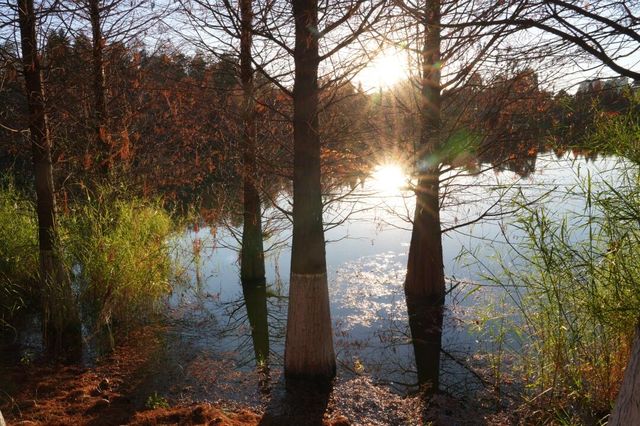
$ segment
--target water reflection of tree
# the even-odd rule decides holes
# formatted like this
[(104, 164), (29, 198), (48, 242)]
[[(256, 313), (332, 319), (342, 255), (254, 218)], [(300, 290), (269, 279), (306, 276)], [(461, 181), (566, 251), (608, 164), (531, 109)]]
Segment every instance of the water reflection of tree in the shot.
[(284, 337), (284, 332), (286, 321), (286, 299), (278, 293), (273, 293), (273, 288), (265, 285), (255, 286), (243, 286), (241, 297), (223, 304), (224, 310), (228, 316), (226, 323), (220, 331), (220, 336), (236, 336), (238, 341), (234, 344), (235, 350), (239, 355), (237, 362), (238, 367), (242, 368), (253, 364), (260, 375), (260, 387), (264, 392), (270, 388), (271, 366), (282, 366), (282, 357), (281, 353)]
[[(421, 112), (421, 127), (412, 138), (421, 143), (414, 149), (416, 206), (413, 218), (408, 215), (412, 234), (405, 285), (406, 300), (419, 383), (428, 385), (428, 394), (438, 390), (444, 307), (446, 291), (441, 239), (444, 232), (458, 230), (475, 223), (498, 219), (513, 213), (513, 209), (505, 209), (502, 202), (516, 186), (514, 182), (504, 185), (495, 180), (493, 184), (487, 181), (487, 173), (509, 170), (522, 179), (535, 171), (537, 154), (545, 148), (542, 135), (544, 112), (548, 106), (549, 94), (540, 90), (535, 73), (526, 70), (515, 72), (511, 78), (503, 75), (477, 87), (470, 85), (445, 94), (431, 88), (440, 86), (439, 73), (425, 65), (421, 75), (423, 83), (421, 95), (414, 98), (422, 99), (422, 111), (418, 105), (409, 110)], [(439, 63), (429, 55), (439, 53), (437, 41), (427, 33), (423, 64)], [(453, 224), (440, 217), (443, 207), (454, 207)], [(495, 200), (487, 199), (487, 191), (478, 188), (494, 186)], [(435, 20), (439, 19), (439, 14), (429, 9)]]
[(439, 391), (440, 355), (442, 344), (442, 331), (444, 311), (444, 298), (430, 297), (418, 298), (407, 292), (407, 302), (408, 316), (411, 333), (418, 379), (419, 384), (426, 386), (425, 391), (430, 394)]
[[(472, 192), (478, 185), (480, 177), (490, 175), (491, 170), (497, 171), (508, 170), (519, 176), (526, 176), (534, 171), (541, 143), (537, 142), (530, 146), (505, 143), (486, 144), (484, 148), (475, 150), (465, 163), (451, 163), (449, 175), (442, 177), (444, 194), (449, 203), (465, 203), (478, 206), (486, 206), (486, 193)], [(274, 325), (264, 327), (273, 315), (268, 290), (264, 288), (266, 312), (262, 312), (261, 297), (243, 292), (243, 298), (225, 305), (230, 317), (223, 334), (238, 336), (237, 348), (239, 355), (238, 366), (243, 367), (255, 364), (261, 370), (261, 362), (267, 352), (265, 370), (268, 378), (270, 366), (281, 363), (280, 353), (282, 338), (274, 345)], [(414, 320), (408, 322), (409, 329), (404, 328), (408, 337), (410, 329), (414, 338), (403, 340), (404, 344), (409, 341), (414, 346), (418, 380), (439, 384), (441, 373), (434, 373), (443, 368), (441, 357), (442, 332), (444, 307), (408, 298), (409, 312)], [(352, 213), (372, 208), (364, 205), (358, 194), (370, 201), (371, 192), (359, 187), (366, 178), (355, 174), (345, 174), (343, 179), (333, 176), (325, 181), (325, 189), (332, 191), (331, 200), (336, 202), (326, 206), (325, 214), (336, 216), (326, 221), (325, 225), (336, 226), (352, 218)], [(278, 200), (278, 204), (285, 207), (273, 209), (274, 234), (285, 230), (289, 227), (288, 215), (285, 209), (289, 200), (287, 186), (283, 185), (279, 194), (275, 190), (271, 197)], [(508, 212), (501, 210), (493, 211), (494, 203), (487, 209), (479, 209), (478, 218), (483, 220), (498, 219)], [(229, 248), (239, 247), (239, 241), (234, 241), (234, 214), (229, 214), (228, 225), (233, 234), (226, 241), (218, 240), (219, 245)], [(452, 230), (469, 223), (443, 223), (444, 230)], [(278, 248), (286, 245), (286, 238), (280, 238)], [(255, 298), (258, 302), (254, 312), (250, 299)], [(453, 359), (450, 348), (447, 348), (445, 358)], [(284, 308), (279, 311), (283, 315), (277, 320), (284, 324)], [(456, 356), (454, 363), (462, 363), (463, 356)], [(278, 301), (278, 306), (284, 306), (284, 301)], [(271, 340), (265, 331), (271, 331)], [(497, 200), (500, 194), (496, 192)]]
[(269, 329), (267, 305), (267, 301), (266, 284), (258, 285), (249, 285), (243, 284), (243, 290), (244, 302), (251, 331), (251, 337), (254, 351), (254, 355), (257, 369), (260, 371), (262, 380), (267, 380), (267, 383), (261, 383), (261, 387), (268, 386), (269, 368)]

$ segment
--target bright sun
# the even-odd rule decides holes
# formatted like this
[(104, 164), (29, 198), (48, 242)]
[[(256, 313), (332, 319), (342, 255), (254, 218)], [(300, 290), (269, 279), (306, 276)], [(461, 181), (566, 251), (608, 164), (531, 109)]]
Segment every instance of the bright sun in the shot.
[(381, 164), (375, 167), (371, 175), (373, 179), (373, 187), (379, 192), (385, 194), (397, 194), (408, 184), (408, 178), (401, 166), (397, 164), (389, 163), (385, 164)]
[(360, 72), (356, 78), (362, 85), (367, 90), (387, 89), (404, 79), (408, 79), (407, 62), (406, 52), (400, 50), (389, 48), (384, 50), (374, 57), (364, 69)]

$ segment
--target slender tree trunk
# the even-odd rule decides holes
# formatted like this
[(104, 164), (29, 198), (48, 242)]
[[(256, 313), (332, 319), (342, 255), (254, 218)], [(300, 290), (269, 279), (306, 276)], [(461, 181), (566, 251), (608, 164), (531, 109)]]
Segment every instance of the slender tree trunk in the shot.
[(640, 424), (640, 322), (636, 327), (635, 334), (628, 364), (625, 371), (622, 383), (615, 405), (608, 422), (608, 426), (618, 426), (635, 425)]
[(261, 203), (257, 185), (258, 177), (256, 165), (256, 133), (253, 70), (251, 62), (252, 32), (253, 13), (252, 8), (252, 0), (240, 0), (241, 16), (241, 45), (240, 56), (241, 78), (244, 98), (243, 105), (243, 162), (244, 220), (242, 239), (241, 270), (241, 281), (245, 284), (265, 285), (265, 269), (261, 220)]
[[(429, 381), (433, 392), (438, 389), (439, 349), (441, 341), (442, 314), (445, 292), (445, 287), (439, 206), (439, 161), (436, 155), (439, 143), (441, 125), (440, 44), (440, 6), (439, 1), (428, 2), (425, 12), (425, 39), (422, 53), (421, 128), (420, 145), (417, 163), (419, 175), (416, 196), (416, 207), (408, 260), (405, 290), (410, 321), (413, 339), (418, 343), (416, 354), (420, 380)], [(424, 365), (424, 351), (431, 352), (428, 367)], [(438, 354), (434, 352), (437, 346)]]
[(51, 142), (45, 109), (44, 92), (39, 61), (36, 34), (36, 18), (32, 0), (19, 0), (18, 4), (22, 57), (29, 114), (29, 127), (37, 202), (36, 206), (37, 212), (41, 291), (43, 314), (43, 334), (46, 346), (50, 351), (58, 352), (75, 347), (80, 344), (80, 333), (79, 319), (72, 293), (57, 246), (57, 239), (54, 186), (52, 173)]
[(107, 123), (108, 117), (104, 53), (105, 41), (102, 32), (100, 10), (100, 0), (88, 0), (89, 14), (92, 32), (92, 58), (93, 90), (94, 104), (91, 116), (94, 135), (96, 153), (98, 162), (98, 166), (102, 174), (108, 175), (111, 165), (111, 147), (108, 135), (108, 127)]
[(320, 152), (320, 141), (318, 131), (318, 85), (317, 78), (319, 61), (317, 32), (318, 8), (317, 0), (293, 0), (293, 11), (295, 22), (295, 71), (293, 97), (294, 109), (294, 133), (293, 228), (292, 254), (287, 329), (285, 349), (285, 375), (290, 378), (312, 378), (325, 380), (334, 376), (336, 367), (332, 336), (322, 215)]

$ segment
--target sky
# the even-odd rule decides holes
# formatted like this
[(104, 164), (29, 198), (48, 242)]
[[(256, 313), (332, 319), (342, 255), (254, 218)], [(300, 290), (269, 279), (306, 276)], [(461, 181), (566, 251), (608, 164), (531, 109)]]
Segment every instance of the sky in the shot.
[[(359, 55), (370, 58), (370, 62), (353, 77), (353, 83), (360, 86), (367, 92), (390, 89), (399, 82), (417, 74), (411, 67), (417, 64), (404, 50), (388, 44), (381, 49), (377, 48), (363, 56), (362, 49), (372, 44), (358, 42), (321, 65), (321, 69), (329, 75), (339, 69), (341, 64)], [(219, 52), (229, 49), (229, 45), (224, 45), (229, 39), (216, 28), (196, 31), (187, 16), (176, 12), (176, 2), (156, 1), (154, 11), (168, 11), (161, 24), (150, 26), (145, 30), (136, 30), (149, 48), (153, 49), (163, 42), (170, 42), (189, 53), (209, 48)], [(541, 84), (551, 90), (567, 89), (571, 92), (577, 90), (579, 83), (587, 79), (601, 77), (615, 77), (616, 73), (594, 61), (566, 55), (566, 57), (554, 57), (551, 62), (542, 60), (532, 64), (539, 74)], [(290, 73), (293, 68), (290, 57), (281, 49), (268, 48), (265, 40), (256, 35), (254, 52), (259, 62), (270, 63), (268, 68), (274, 75), (281, 69)], [(0, 1), (0, 39), (16, 41), (12, 1)], [(514, 38), (513, 44), (533, 46), (547, 42), (550, 38), (538, 30), (528, 30)], [(82, 19), (62, 21), (51, 19), (41, 22), (46, 29), (58, 27), (78, 29), (83, 26)], [(634, 69), (640, 69), (640, 52), (636, 51), (619, 61), (621, 65)], [(281, 39), (290, 43), (290, 32), (282, 28)], [(332, 36), (335, 41), (347, 35), (348, 31), (338, 31)], [(126, 19), (122, 21), (128, 25), (138, 25), (141, 19)], [(459, 65), (454, 62), (446, 65), (443, 74)], [(487, 68), (486, 73), (494, 73), (499, 71), (501, 67)], [(282, 75), (281, 79), (291, 85), (291, 76)], [(124, 34), (119, 34), (116, 38), (124, 38)], [(477, 46), (470, 46), (469, 51), (474, 50)], [(359, 65), (352, 68), (362, 67), (361, 57)], [(282, 11), (286, 12), (284, 3)], [(127, 7), (128, 2), (122, 4)]]

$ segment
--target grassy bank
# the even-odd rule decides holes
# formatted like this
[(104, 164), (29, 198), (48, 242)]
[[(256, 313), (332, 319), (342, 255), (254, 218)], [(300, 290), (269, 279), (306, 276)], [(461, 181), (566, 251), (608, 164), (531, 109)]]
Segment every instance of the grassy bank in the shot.
[[(158, 202), (132, 197), (115, 196), (109, 190), (103, 190), (102, 195), (80, 203), (70, 204), (59, 218), (60, 232), (60, 246), (76, 297), (75, 303), (80, 307), (85, 324), (93, 331), (110, 331), (114, 328), (130, 328), (146, 320), (156, 312), (163, 297), (171, 291), (172, 265), (168, 240), (175, 228), (172, 218)], [(38, 311), (39, 301), (37, 231), (33, 203), (10, 184), (0, 186), (0, 320), (5, 328), (9, 327), (21, 311)]]
[(489, 277), (503, 288), (510, 302), (510, 313), (494, 312), (492, 318), (500, 317), (508, 335), (517, 336), (518, 342), (504, 357), (513, 361), (510, 371), (514, 380), (522, 384), (516, 395), (525, 411), (533, 417), (532, 421), (568, 424), (588, 424), (605, 422), (614, 404), (629, 357), (629, 352), (640, 311), (640, 178), (637, 146), (640, 130), (637, 116), (632, 114), (603, 115), (590, 137), (595, 149), (622, 157), (613, 167), (616, 177), (597, 180), (590, 175), (575, 185), (568, 197), (585, 199), (585, 209), (563, 217), (543, 205), (523, 205), (514, 224), (522, 238), (511, 242), (512, 259), (503, 262), (502, 272)]
[(513, 298), (518, 320), (512, 323), (516, 335), (522, 336), (522, 347), (513, 355), (517, 378), (523, 382), (523, 400), (546, 420), (553, 419), (570, 423), (594, 422), (606, 418), (615, 400), (625, 367), (640, 305), (640, 228), (631, 215), (640, 218), (640, 204), (636, 194), (629, 188), (616, 194), (610, 190), (590, 194), (594, 207), (592, 216), (585, 216), (583, 228), (570, 227), (566, 218), (559, 220), (543, 209), (529, 209), (517, 223), (526, 236), (519, 246), (516, 261), (520, 266), (515, 272), (511, 266), (502, 277), (502, 284)]
[(38, 265), (37, 227), (33, 203), (17, 190), (12, 184), (5, 180), (0, 186), (0, 329), (11, 327), (14, 318), (28, 307), (33, 305), (37, 299), (35, 289), (37, 285)]

